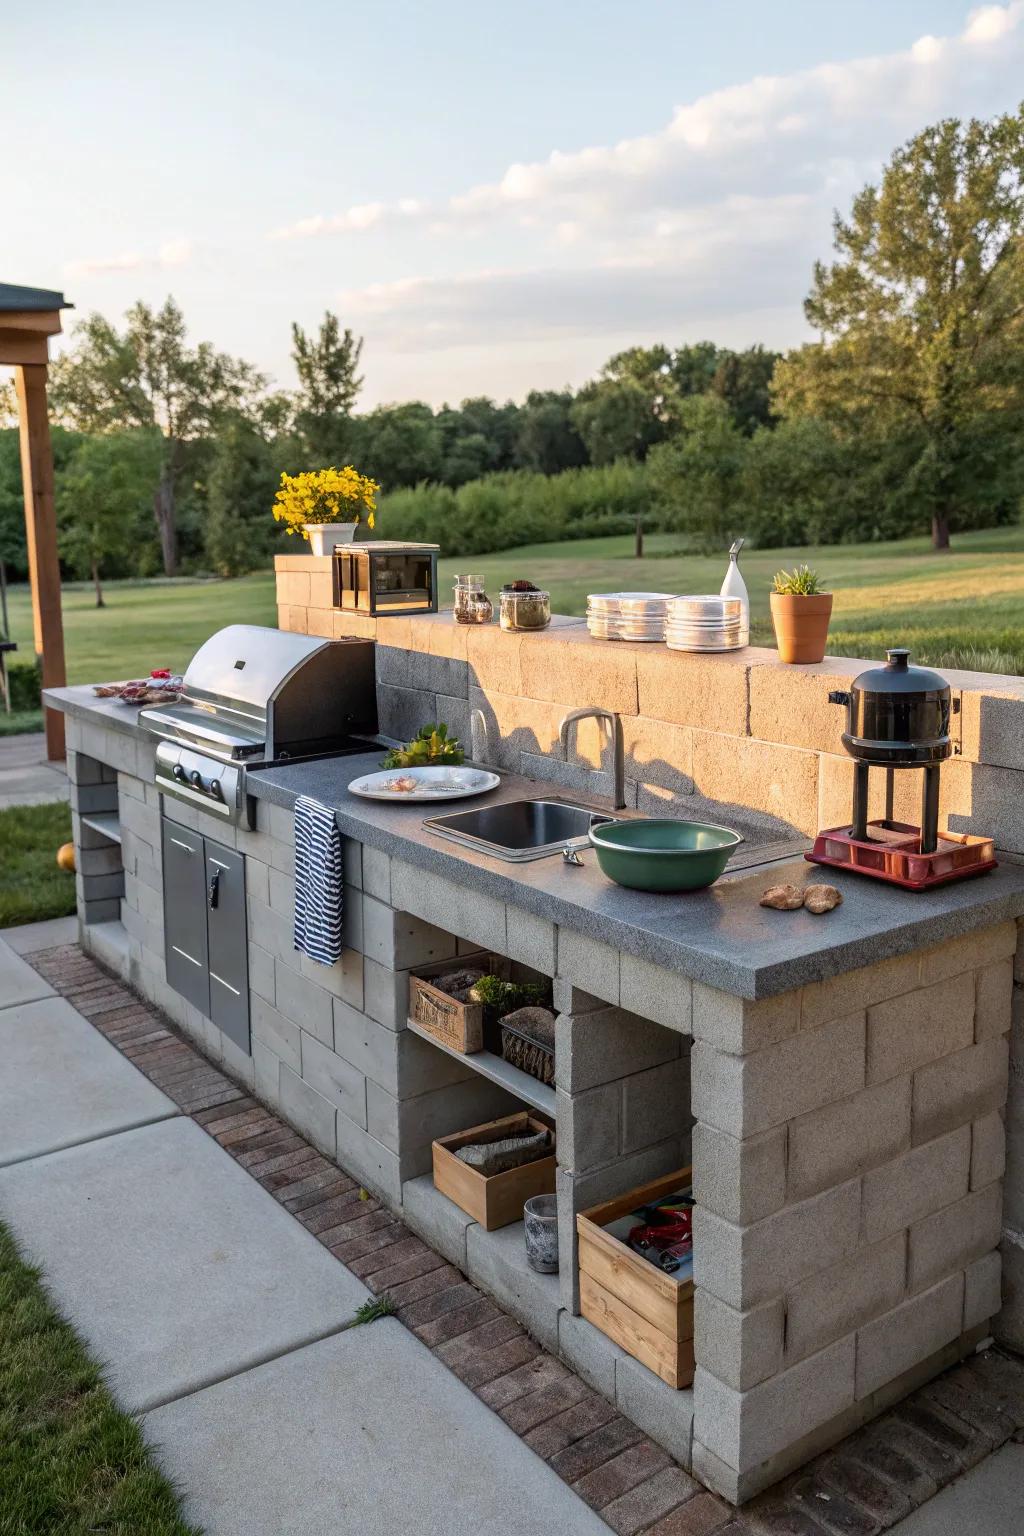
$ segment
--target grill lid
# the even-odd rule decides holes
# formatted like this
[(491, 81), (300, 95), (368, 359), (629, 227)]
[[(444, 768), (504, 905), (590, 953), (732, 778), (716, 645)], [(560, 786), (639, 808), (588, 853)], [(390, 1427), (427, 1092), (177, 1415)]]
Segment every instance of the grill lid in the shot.
[(324, 639), (260, 626), (239, 624), (225, 627), (210, 637), (195, 654), (185, 673), (183, 688), (188, 696), (223, 701), (233, 708), (248, 706), (262, 714), (296, 669), (331, 642)]

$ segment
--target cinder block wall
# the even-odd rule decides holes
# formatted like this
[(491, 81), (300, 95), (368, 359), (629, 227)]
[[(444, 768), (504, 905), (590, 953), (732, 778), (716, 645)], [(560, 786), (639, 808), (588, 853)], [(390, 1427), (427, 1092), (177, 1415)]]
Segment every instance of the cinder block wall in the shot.
[(1003, 1307), (994, 1327), (996, 1337), (1011, 1348), (1024, 1354), (1024, 919), (1018, 923), (1018, 944), (1014, 960), (1014, 982), (1012, 994), (1010, 1046), (1010, 1081), (1006, 1115), (1007, 1154), (1004, 1199), (1004, 1224), (1002, 1246), (1003, 1272)]
[[(593, 641), (582, 620), (556, 619), (549, 630), (533, 635), (504, 634), (495, 624), (479, 628), (456, 626), (450, 614), (375, 620), (332, 608), (330, 558), (279, 556), (276, 561), (279, 626), (328, 637), (355, 634), (377, 638), (381, 730), (405, 739), (427, 719), (443, 719), (482, 758), (576, 792), (607, 793), (609, 763), (596, 722), (584, 722), (566, 758), (559, 747), (558, 722), (569, 708), (592, 703), (620, 712), (625, 731), (628, 802), (651, 814), (664, 814), (682, 796), (697, 815), (701, 797), (737, 806), (738, 813), (806, 834), (845, 822), (851, 809), (853, 765), (840, 743), (846, 713), (826, 697), (875, 662), (833, 656), (813, 667), (782, 667), (774, 650), (751, 648), (733, 655), (685, 655), (657, 646)], [(943, 766), (940, 812), (945, 829), (993, 835), (1001, 849), (1024, 854), (1024, 821), (1017, 809), (1024, 786), (1024, 679), (966, 672), (947, 672), (959, 709), (952, 720), (958, 754)], [(897, 773), (897, 815), (919, 820), (920, 773)], [(883, 814), (884, 775), (875, 774), (873, 814)]]
[(695, 1190), (695, 1297), (694, 1471), (729, 1498), (744, 1499), (881, 1410), (979, 1342), (1000, 1306), (1000, 1253), (1004, 1128), (1015, 924), (1011, 923), (753, 1004), (696, 984), (693, 999), (692, 1101)]

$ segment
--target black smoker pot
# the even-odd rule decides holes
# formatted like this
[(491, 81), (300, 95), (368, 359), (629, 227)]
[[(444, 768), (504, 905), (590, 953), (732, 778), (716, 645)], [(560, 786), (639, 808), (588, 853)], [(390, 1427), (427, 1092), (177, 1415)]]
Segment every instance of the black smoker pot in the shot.
[(842, 736), (844, 746), (855, 761), (855, 774), (852, 837), (867, 841), (868, 776), (871, 765), (887, 768), (886, 823), (893, 822), (893, 770), (921, 766), (924, 771), (921, 819), (921, 853), (935, 852), (938, 838), (939, 766), (953, 752), (949, 723), (953, 709), (949, 685), (936, 671), (910, 666), (908, 649), (890, 649), (885, 665), (862, 673), (854, 681), (849, 691), (830, 691), (829, 701), (847, 706), (847, 727)]

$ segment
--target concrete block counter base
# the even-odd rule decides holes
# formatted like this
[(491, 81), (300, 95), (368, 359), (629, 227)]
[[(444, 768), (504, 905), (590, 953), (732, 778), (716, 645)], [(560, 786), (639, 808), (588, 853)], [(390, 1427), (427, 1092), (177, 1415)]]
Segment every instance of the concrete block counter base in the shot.
[[(188, 1148), (188, 1189), (164, 1189), (154, 1167), (125, 1168), (126, 1188), (146, 1189), (172, 1227), (209, 1198), (214, 1206), (200, 1224), (199, 1286), (191, 1286), (187, 1334), (198, 1314), (209, 1268), (242, 1252), (251, 1240), (224, 1211), (225, 1204), (253, 1219), (260, 1252), (226, 1327), (235, 1348), (244, 1334), (251, 1290), (263, 1304), (280, 1251), (292, 1256), (284, 1291), (308, 1307), (303, 1265), (316, 1248), (338, 1277), (335, 1321), (323, 1339), (292, 1345), (217, 1382), (218, 1369), (205, 1366), (207, 1387), (176, 1395), (187, 1374), (174, 1350), (161, 1361), (172, 1399), (144, 1415), (145, 1429), (168, 1472), (186, 1488), (186, 1515), (224, 1536), (294, 1532), (422, 1533), (424, 1519), (439, 1533), (561, 1530), (584, 1533), (609, 1527), (623, 1536), (762, 1536), (784, 1532), (821, 1536), (841, 1530), (876, 1536), (1006, 1441), (1024, 1435), (1024, 1365), (993, 1349), (974, 1355), (739, 1512), (707, 1491), (589, 1385), (586, 1339), (573, 1339), (580, 1376), (540, 1349), (524, 1330), (331, 1162), (209, 1063), (160, 1016), (71, 945), (35, 953), (22, 934), (18, 946), (52, 989), (92, 1012), (92, 1022), (181, 1112), (169, 1120), (0, 1170), (0, 1213), (7, 1215), (5, 1189), (26, 1190), (32, 1169), (57, 1191), (56, 1171), (99, 1159), (112, 1169), (117, 1141), (134, 1153), (165, 1141), (172, 1158)], [(62, 1304), (73, 1305), (74, 1278), (46, 1237), (46, 1226), (17, 1194), (16, 1228), (47, 1266)], [(137, 1227), (140, 1252), (129, 1257), (133, 1293), (168, 1242), (135, 1196), (126, 1203), (126, 1234)], [(393, 1298), (399, 1318), (344, 1332), (344, 1313), (364, 1287)], [(69, 1188), (61, 1221), (89, 1257), (88, 1220), (75, 1215)], [(116, 1368), (122, 1341), (93, 1322), (94, 1336)], [(326, 1270), (314, 1263), (311, 1296), (333, 1294)], [(88, 1265), (94, 1297), (109, 1283)], [(144, 1320), (119, 1333), (147, 1335)], [(135, 1389), (139, 1404), (160, 1395)], [(216, 1166), (220, 1190), (208, 1185)]]

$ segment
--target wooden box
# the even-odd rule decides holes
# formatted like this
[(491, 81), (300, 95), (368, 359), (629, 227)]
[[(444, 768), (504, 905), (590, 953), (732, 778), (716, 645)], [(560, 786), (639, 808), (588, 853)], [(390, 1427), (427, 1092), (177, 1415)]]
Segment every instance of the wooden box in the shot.
[(455, 1149), (476, 1142), (494, 1141), (523, 1130), (552, 1130), (550, 1125), (525, 1111), (433, 1141), (433, 1185), (490, 1232), (522, 1219), (524, 1202), (532, 1196), (555, 1193), (556, 1158), (553, 1144), (550, 1156), (487, 1178), (454, 1156)]
[(582, 1315), (634, 1358), (639, 1360), (673, 1388), (689, 1386), (694, 1374), (693, 1317), (693, 1278), (678, 1280), (640, 1256), (604, 1228), (642, 1206), (690, 1187), (691, 1168), (685, 1168), (577, 1215), (581, 1305)]
[(450, 1049), (465, 1054), (474, 1054), (484, 1047), (484, 1008), (482, 1004), (459, 1002), (432, 984), (431, 978), (448, 973), (463, 966), (480, 967), (489, 973), (508, 976), (510, 961), (481, 951), (420, 968), (421, 974), (409, 976), (409, 1015), (420, 1027)]

